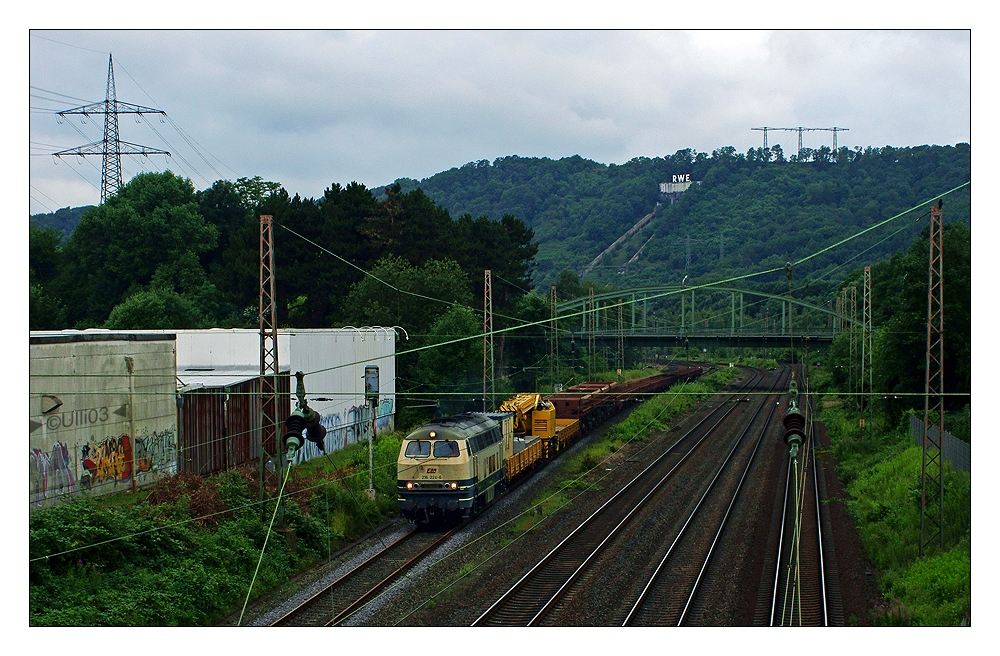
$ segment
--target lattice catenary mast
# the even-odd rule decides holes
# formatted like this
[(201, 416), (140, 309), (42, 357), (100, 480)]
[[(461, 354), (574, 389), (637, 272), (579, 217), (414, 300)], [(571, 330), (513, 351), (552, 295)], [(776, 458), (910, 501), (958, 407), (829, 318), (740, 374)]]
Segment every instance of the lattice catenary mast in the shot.
[(147, 156), (155, 154), (170, 156), (169, 152), (119, 140), (118, 114), (134, 114), (140, 117), (145, 114), (166, 114), (161, 110), (117, 101), (116, 97), (112, 57), (109, 55), (108, 75), (105, 101), (56, 112), (62, 118), (72, 115), (81, 115), (86, 117), (92, 114), (104, 114), (104, 135), (101, 141), (53, 153), (54, 157), (73, 155), (82, 157), (98, 155), (103, 156), (101, 192), (101, 205), (122, 187), (121, 155), (140, 155)]
[(555, 285), (551, 285), (550, 310), (550, 368), (549, 375), (554, 387), (558, 374), (558, 340), (557, 333), (558, 329), (557, 314), (557, 294)]
[(484, 273), (484, 309), (483, 342), (483, 411), (494, 410), (496, 406), (494, 397), (495, 393), (495, 364), (494, 359), (493, 336), (492, 292), (491, 281), (491, 270), (487, 269)]
[(863, 283), (862, 326), (861, 351), (862, 355), (861, 362), (861, 395), (860, 402), (862, 406), (861, 416), (864, 417), (866, 408), (870, 418), (873, 412), (872, 404), (874, 396), (873, 391), (873, 357), (872, 348), (873, 344), (872, 309), (872, 288), (871, 267), (865, 265)]
[[(260, 341), (260, 376), (259, 380), (261, 417), (260, 438), (260, 498), (262, 502), (265, 497), (265, 465), (271, 454), (277, 454), (278, 397), (278, 376), (279, 370), (273, 246), (273, 224), (271, 215), (260, 215), (259, 331)], [(261, 508), (262, 516), (264, 511), (262, 504)]]
[[(943, 237), (941, 213), (941, 200), (938, 205), (931, 208), (930, 223), (928, 310), (923, 454), (922, 461), (922, 494), (919, 555), (923, 557), (925, 548), (937, 539), (939, 546), (944, 547), (943, 504), (943, 492), (941, 464), (941, 450), (944, 434), (944, 354), (943, 341), (944, 333), (943, 310)], [(932, 422), (936, 422), (936, 436), (931, 433)]]

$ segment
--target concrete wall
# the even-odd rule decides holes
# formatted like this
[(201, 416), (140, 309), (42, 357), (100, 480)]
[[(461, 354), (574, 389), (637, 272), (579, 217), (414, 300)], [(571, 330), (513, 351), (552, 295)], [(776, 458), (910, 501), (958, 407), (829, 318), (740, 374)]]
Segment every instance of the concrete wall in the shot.
[[(151, 485), (161, 476), (176, 473), (177, 428), (176, 424), (175, 343), (172, 335), (149, 336), (109, 333), (68, 332), (64, 333), (31, 333), (29, 351), (29, 502), (32, 507), (54, 504), (61, 495), (85, 492), (104, 494)], [(127, 357), (133, 362), (130, 376)]]

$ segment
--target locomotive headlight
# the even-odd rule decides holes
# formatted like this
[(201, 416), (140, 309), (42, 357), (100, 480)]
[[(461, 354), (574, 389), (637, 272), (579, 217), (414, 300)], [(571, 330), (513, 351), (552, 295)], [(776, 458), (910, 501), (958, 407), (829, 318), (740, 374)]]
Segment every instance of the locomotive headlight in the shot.
[(453, 489), (457, 489), (457, 482), (451, 482), (450, 484), (450, 488)]
[(437, 434), (435, 430), (434, 432), (433, 430), (429, 432), (429, 438), (433, 439), (434, 438), (438, 435)]
[(406, 484), (406, 489), (408, 490), (412, 490), (414, 486), (413, 482), (411, 481), (407, 481)]

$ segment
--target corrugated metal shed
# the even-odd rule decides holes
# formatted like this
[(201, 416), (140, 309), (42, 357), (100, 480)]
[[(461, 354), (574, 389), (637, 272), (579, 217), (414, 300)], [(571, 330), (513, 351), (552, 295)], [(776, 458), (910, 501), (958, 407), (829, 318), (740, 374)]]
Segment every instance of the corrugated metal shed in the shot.
[[(178, 458), (180, 470), (204, 475), (232, 468), (257, 459), (260, 453), (260, 434), (261, 416), (258, 375), (240, 380), (213, 380), (218, 384), (189, 387), (180, 396), (182, 402), (179, 408), (180, 444)], [(288, 399), (289, 378), (286, 373), (278, 378), (278, 397)], [(289, 413), (288, 403), (279, 403), (278, 434)]]
[[(182, 403), (179, 408), (180, 437), (179, 466), (181, 470), (204, 475), (236, 467), (260, 458), (261, 416), (259, 377), (260, 340), (259, 331), (250, 329), (177, 330), (177, 382)], [(278, 434), (292, 407), (289, 403), (289, 335), (278, 334), (278, 362), (281, 375), (278, 380)], [(267, 450), (273, 455), (276, 449), (272, 443)]]

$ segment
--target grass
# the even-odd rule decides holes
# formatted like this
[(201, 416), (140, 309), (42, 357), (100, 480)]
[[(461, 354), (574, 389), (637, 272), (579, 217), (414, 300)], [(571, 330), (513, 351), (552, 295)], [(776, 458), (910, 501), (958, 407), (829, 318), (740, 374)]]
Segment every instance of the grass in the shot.
[(953, 470), (946, 462), (942, 474), (944, 489), (944, 546), (929, 545), (923, 558), (919, 555), (922, 471), (922, 449), (914, 445), (908, 433), (906, 418), (894, 428), (882, 418), (863, 434), (847, 406), (821, 403), (820, 419), (827, 427), (838, 462), (838, 473), (847, 486), (847, 508), (856, 522), (859, 536), (869, 558), (880, 572), (879, 583), (885, 601), (872, 609), (872, 620), (877, 625), (954, 626), (968, 621), (971, 613), (971, 478), (968, 473)]

